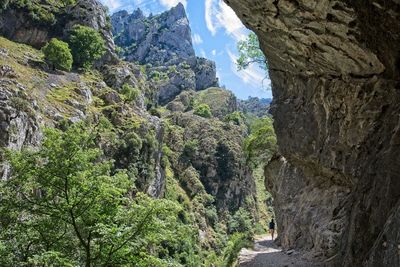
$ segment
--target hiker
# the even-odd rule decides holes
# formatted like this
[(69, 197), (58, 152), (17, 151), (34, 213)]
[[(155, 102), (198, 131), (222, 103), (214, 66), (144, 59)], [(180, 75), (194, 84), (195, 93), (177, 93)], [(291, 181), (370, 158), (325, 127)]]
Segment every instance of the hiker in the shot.
[(275, 223), (273, 217), (269, 223), (269, 231), (271, 235), (273, 241), (274, 239)]

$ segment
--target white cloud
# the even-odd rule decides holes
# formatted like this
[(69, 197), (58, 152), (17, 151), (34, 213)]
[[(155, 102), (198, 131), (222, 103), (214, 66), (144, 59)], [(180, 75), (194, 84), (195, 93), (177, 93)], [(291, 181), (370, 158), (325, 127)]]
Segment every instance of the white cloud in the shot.
[(122, 6), (122, 4), (120, 0), (102, 0), (103, 4), (108, 7), (111, 11), (113, 11), (117, 9)]
[(231, 61), (231, 68), (232, 72), (240, 78), (243, 82), (252, 86), (262, 88), (260, 87), (270, 88), (272, 82), (268, 79), (269, 78), (265, 79), (266, 76), (264, 71), (256, 66), (254, 64), (243, 70), (239, 71), (238, 72), (236, 63), (238, 58), (238, 56), (228, 49), (227, 52)]
[(202, 43), (203, 43), (203, 41), (200, 35), (195, 33), (192, 37), (193, 43), (193, 44), (198, 45)]
[(187, 4), (187, 0), (160, 0), (160, 3), (164, 6), (168, 8), (175, 7), (180, 1), (185, 7), (186, 9)]
[(206, 58), (207, 58), (207, 57), (206, 53), (204, 49), (201, 49), (200, 51), (201, 57)]
[(205, 0), (205, 16), (206, 26), (213, 36), (214, 35), (216, 34), (217, 29), (214, 25), (214, 18), (213, 20), (214, 12), (214, 0)]
[(246, 30), (242, 23), (233, 10), (226, 4), (221, 0), (205, 0), (205, 16), (206, 26), (213, 36), (216, 34), (218, 29), (223, 28), (227, 34), (232, 36), (236, 41), (246, 38)]
[(212, 50), (212, 55), (215, 56), (216, 56), (217, 53), (216, 50)]

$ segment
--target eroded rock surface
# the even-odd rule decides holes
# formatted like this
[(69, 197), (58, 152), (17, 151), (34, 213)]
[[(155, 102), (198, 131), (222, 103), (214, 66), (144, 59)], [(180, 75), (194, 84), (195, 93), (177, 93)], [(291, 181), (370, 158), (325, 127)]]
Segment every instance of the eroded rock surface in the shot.
[(188, 19), (183, 5), (180, 2), (177, 6), (159, 15), (155, 15), (145, 16), (141, 10), (137, 9), (131, 15), (126, 11), (120, 11), (114, 14), (111, 20), (113, 27), (113, 32), (116, 37), (116, 44), (124, 49), (121, 54), (125, 60), (132, 62), (137, 62), (147, 66), (146, 72), (153, 81), (154, 86), (158, 92), (158, 102), (163, 105), (171, 101), (184, 90), (202, 90), (219, 85), (218, 79), (216, 75), (216, 66), (214, 62), (204, 58), (196, 57), (192, 42), (192, 35)]
[(246, 25), (256, 32), (269, 62), (274, 98), (272, 109), (280, 151), (284, 158), (274, 160), (266, 171), (267, 183), (275, 196), (278, 226), (281, 227), (280, 240), (283, 246), (306, 250), (312, 255), (322, 259), (333, 265), (354, 266), (399, 266), (398, 252), (400, 224), (398, 216), (400, 193), (400, 142), (399, 104), (400, 98), (400, 53), (398, 44), (400, 40), (400, 6), (398, 1), (337, 1), (333, 0), (317, 1), (296, 0), (262, 1), (226, 0)]
[(105, 40), (107, 52), (100, 61), (100, 65), (105, 62), (116, 62), (117, 58), (115, 54), (115, 47), (111, 31), (111, 27), (105, 7), (101, 3), (96, 0), (77, 0), (76, 4), (58, 7), (55, 3), (52, 8), (45, 8), (47, 19), (42, 18), (39, 9), (35, 9), (36, 3), (30, 3), (34, 11), (28, 9), (29, 5), (25, 4), (21, 7), (17, 2), (10, 2), (8, 6), (4, 10), (0, 10), (0, 35), (15, 41), (31, 45), (37, 48), (41, 48), (52, 38), (67, 39), (69, 30), (76, 24), (87, 26), (95, 29), (99, 31)]

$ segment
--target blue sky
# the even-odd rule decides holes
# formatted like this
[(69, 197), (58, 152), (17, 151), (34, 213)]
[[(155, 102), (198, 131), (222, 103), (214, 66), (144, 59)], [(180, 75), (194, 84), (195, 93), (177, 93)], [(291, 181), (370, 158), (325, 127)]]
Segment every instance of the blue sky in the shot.
[(204, 57), (215, 61), (217, 66), (217, 74), (220, 80), (220, 84), (233, 91), (238, 98), (245, 99), (249, 96), (266, 97), (271, 97), (270, 83), (270, 79), (264, 79), (264, 72), (256, 66), (252, 66), (244, 71), (237, 71), (235, 63), (237, 56), (236, 44), (238, 40), (245, 38), (248, 32), (231, 8), (221, 0), (119, 0), (99, 0), (108, 7), (111, 14), (119, 10), (124, 9), (130, 12), (139, 7), (147, 14), (158, 14), (176, 5), (180, 2), (185, 6), (191, 26), (193, 42), (197, 56)]

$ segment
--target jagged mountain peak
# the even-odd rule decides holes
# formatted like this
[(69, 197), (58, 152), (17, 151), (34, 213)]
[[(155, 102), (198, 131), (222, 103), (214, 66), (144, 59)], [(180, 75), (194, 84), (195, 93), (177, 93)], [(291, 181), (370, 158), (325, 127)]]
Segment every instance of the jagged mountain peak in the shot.
[[(139, 62), (140, 64), (148, 66), (147, 70), (149, 77), (157, 77), (155, 84), (158, 90), (158, 100), (160, 104), (165, 104), (174, 99), (178, 94), (184, 90), (202, 90), (212, 87), (218, 87), (218, 80), (216, 76), (216, 67), (214, 62), (204, 58), (196, 57), (192, 41), (192, 37), (190, 25), (183, 4), (179, 3), (178, 5), (158, 15), (154, 15), (144, 16), (142, 11), (138, 9), (131, 14), (125, 11), (121, 11), (113, 14), (111, 20), (116, 44), (123, 49), (121, 56), (126, 60), (132, 62)], [(164, 79), (159, 79), (160, 73), (163, 73)]]
[(184, 8), (182, 4), (178, 4), (177, 6), (158, 15), (153, 15), (145, 16), (140, 9), (135, 10), (131, 15), (124, 11), (120, 11), (112, 15), (112, 19), (113, 33), (115, 37), (115, 41), (118, 46), (125, 48), (129, 47), (129, 49), (125, 49), (124, 57), (130, 61), (137, 61), (143, 64), (164, 65), (168, 62), (191, 58), (195, 56), (195, 52), (193, 48), (191, 36), (191, 31), (188, 19)]

